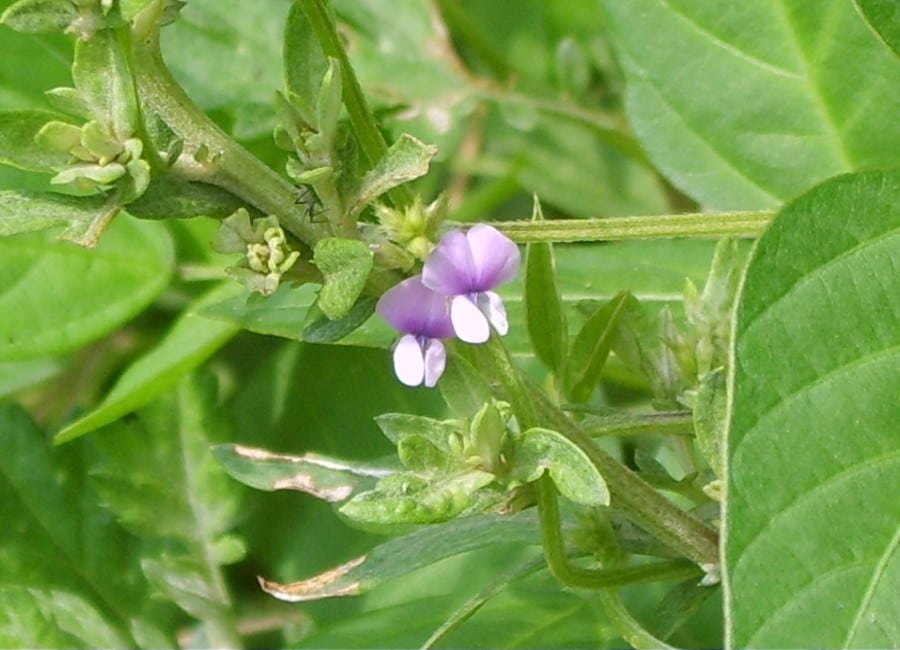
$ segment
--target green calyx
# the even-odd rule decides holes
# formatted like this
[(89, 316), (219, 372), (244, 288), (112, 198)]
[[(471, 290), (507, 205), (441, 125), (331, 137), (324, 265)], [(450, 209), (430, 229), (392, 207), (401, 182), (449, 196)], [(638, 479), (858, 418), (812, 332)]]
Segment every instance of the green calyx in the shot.
[(375, 207), (376, 216), (388, 240), (405, 250), (419, 261), (423, 261), (435, 246), (437, 240), (439, 227), (446, 217), (447, 206), (446, 197), (442, 195), (425, 207), (420, 197), (416, 196), (413, 202), (408, 206), (398, 209), (381, 204)]

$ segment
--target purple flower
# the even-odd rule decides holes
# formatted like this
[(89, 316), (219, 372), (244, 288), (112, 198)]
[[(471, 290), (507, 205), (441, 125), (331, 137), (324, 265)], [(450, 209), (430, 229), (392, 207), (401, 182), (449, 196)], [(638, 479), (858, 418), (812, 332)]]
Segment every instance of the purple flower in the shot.
[(447, 233), (425, 261), (422, 274), (422, 282), (427, 288), (450, 298), (450, 319), (455, 333), (461, 340), (471, 343), (483, 343), (489, 338), (491, 324), (500, 335), (505, 335), (508, 330), (506, 311), (501, 299), (492, 289), (512, 279), (518, 271), (520, 260), (519, 250), (513, 242), (491, 226), (481, 224), (473, 227), (466, 232), (452, 231)]
[(445, 296), (437, 294), (423, 285), (421, 276), (415, 276), (399, 283), (383, 294), (376, 307), (379, 314), (392, 326), (404, 333), (395, 346), (393, 353), (394, 370), (399, 380), (406, 385), (413, 386), (424, 384), (428, 387), (434, 387), (445, 368), (446, 350), (440, 339), (452, 336), (453, 332)]

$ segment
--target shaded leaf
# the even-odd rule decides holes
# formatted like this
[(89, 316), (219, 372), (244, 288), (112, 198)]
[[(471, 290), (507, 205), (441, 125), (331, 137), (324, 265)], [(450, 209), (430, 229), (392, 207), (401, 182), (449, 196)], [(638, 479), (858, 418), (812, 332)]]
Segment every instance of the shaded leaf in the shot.
[(900, 2), (896, 0), (854, 0), (857, 6), (869, 24), (885, 43), (889, 47), (900, 57)]
[(478, 515), (420, 528), (411, 533), (390, 540), (378, 546), (369, 553), (315, 577), (287, 584), (261, 580), (264, 590), (281, 599), (291, 601), (313, 600), (336, 596), (355, 595), (369, 590), (380, 583), (429, 565), (441, 559), (483, 547), (501, 543), (531, 545), (539, 543), (539, 529), (534, 511), (525, 511), (512, 516)]
[(372, 489), (378, 479), (394, 470), (309, 453), (299, 456), (273, 453), (265, 450), (238, 445), (220, 445), (213, 448), (213, 453), (230, 476), (245, 484), (258, 489), (270, 491), (279, 490), (298, 490), (329, 502), (341, 502), (362, 491)]
[[(536, 355), (548, 368), (559, 376), (561, 374), (567, 347), (567, 327), (561, 299), (556, 282), (556, 266), (552, 244), (545, 242), (539, 243), (528, 243), (525, 266), (525, 279), (524, 312), (529, 335)], [(544, 220), (540, 204), (535, 196), (532, 220)]]
[(626, 104), (630, 122), (654, 163), (672, 182), (709, 209), (774, 207), (813, 184), (841, 172), (896, 164), (900, 138), (900, 100), (895, 90), (900, 84), (900, 60), (882, 44), (847, 0), (820, 0), (813, 12), (807, 3), (794, 0), (768, 0), (737, 5), (723, 13), (719, 4), (695, 0), (680, 2), (649, 0), (622, 2), (603, 0), (613, 40), (627, 77)]
[(576, 402), (583, 402), (589, 398), (599, 380), (604, 365), (615, 342), (619, 329), (618, 324), (619, 318), (626, 308), (628, 301), (634, 298), (625, 291), (600, 307), (588, 318), (574, 339), (565, 363), (564, 386), (567, 397)]
[(35, 142), (35, 137), (46, 124), (52, 121), (70, 123), (69, 118), (52, 112), (41, 110), (21, 110), (17, 111), (0, 111), (0, 162), (26, 170), (53, 173), (54, 168), (67, 165), (70, 160), (69, 154), (42, 148)]
[(319, 309), (332, 321), (346, 316), (358, 299), (372, 269), (374, 261), (373, 253), (366, 243), (358, 240), (330, 237), (321, 240), (316, 244), (313, 261), (325, 277), (317, 302)]
[(0, 323), (0, 359), (23, 359), (68, 351), (106, 334), (138, 313), (167, 286), (173, 263), (172, 244), (166, 232), (156, 224), (146, 224), (126, 218), (116, 220), (96, 248), (89, 250), (65, 241), (51, 241), (42, 233), (31, 233), (0, 239), (0, 259), (3, 269), (0, 279), (0, 312), (5, 315)]
[(900, 273), (900, 171), (842, 176), (824, 183), (787, 205), (760, 239), (749, 264), (737, 310), (733, 360), (733, 395), (728, 436), (728, 476), (724, 558), (728, 644), (734, 647), (892, 647), (900, 643), (900, 619), (896, 587), (900, 582), (900, 503), (893, 488), (900, 469), (900, 443), (895, 426), (900, 419)]
[(0, 237), (35, 231), (78, 222), (88, 224), (109, 213), (110, 207), (108, 198), (103, 196), (75, 197), (56, 193), (19, 191), (0, 191)]
[(61, 429), (55, 436), (56, 444), (66, 442), (104, 426), (148, 403), (161, 393), (171, 387), (184, 375), (198, 366), (235, 335), (239, 329), (234, 325), (205, 318), (196, 313), (204, 306), (238, 290), (229, 282), (211, 291), (185, 310), (180, 318), (156, 345), (126, 368), (102, 402), (89, 412)]
[[(329, 64), (315, 35), (299, 3), (293, 3), (285, 22), (283, 48), (285, 83), (287, 90), (299, 97), (310, 111), (317, 104), (321, 83)], [(304, 117), (311, 120), (311, 114)]]

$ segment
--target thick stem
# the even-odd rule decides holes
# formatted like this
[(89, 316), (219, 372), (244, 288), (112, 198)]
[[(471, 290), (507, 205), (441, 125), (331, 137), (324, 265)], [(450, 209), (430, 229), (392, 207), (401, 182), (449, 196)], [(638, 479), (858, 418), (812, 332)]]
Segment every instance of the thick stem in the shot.
[(627, 413), (612, 415), (587, 417), (580, 422), (580, 428), (591, 437), (616, 436), (626, 436), (652, 434), (658, 434), (684, 436), (694, 436), (693, 415), (689, 412), (679, 412), (644, 413)]
[(296, 188), (227, 135), (198, 108), (172, 77), (160, 53), (158, 29), (154, 29), (144, 39), (134, 39), (132, 64), (143, 113), (155, 113), (184, 143), (183, 152), (172, 169), (189, 180), (203, 181), (221, 187), (267, 214), (276, 215), (284, 228), (312, 247), (320, 239), (330, 234), (323, 224), (312, 223), (307, 219), (305, 206), (298, 204)]
[(476, 348), (471, 346), (466, 350), (477, 368), (502, 389), (504, 399), (510, 402), (522, 429), (540, 426), (555, 430), (576, 444), (592, 461), (606, 482), (611, 494), (612, 504), (639, 526), (681, 555), (699, 564), (716, 564), (719, 559), (717, 531), (679, 508), (640, 477), (608, 454), (558, 408), (541, 389), (521, 373), (513, 363), (498, 337), (494, 336), (487, 343)]
[(545, 242), (575, 242), (608, 241), (631, 239), (653, 239), (683, 237), (721, 238), (726, 237), (750, 238), (759, 236), (774, 216), (774, 211), (751, 211), (745, 212), (698, 213), (666, 215), (559, 220), (497, 222), (492, 225), (518, 243)]

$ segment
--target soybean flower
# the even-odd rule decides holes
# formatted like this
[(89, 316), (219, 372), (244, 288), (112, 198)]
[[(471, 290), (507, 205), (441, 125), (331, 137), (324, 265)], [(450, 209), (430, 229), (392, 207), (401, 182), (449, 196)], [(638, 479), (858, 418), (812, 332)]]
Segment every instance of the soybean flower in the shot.
[(441, 339), (453, 336), (453, 330), (445, 298), (423, 285), (421, 276), (415, 276), (402, 281), (387, 291), (380, 299), (376, 308), (380, 316), (395, 328), (404, 333), (394, 347), (393, 360), (395, 373), (401, 382), (410, 386), (424, 385), (428, 387), (435, 386), (446, 365), (446, 351)]
[(520, 262), (520, 253), (512, 241), (491, 226), (479, 224), (464, 233), (457, 230), (446, 233), (424, 263), (421, 280), (424, 286), (450, 299), (450, 319), (456, 336), (467, 343), (483, 343), (490, 337), (490, 325), (502, 336), (508, 332), (508, 322), (505, 308), (500, 297), (492, 289), (511, 280), (517, 273)]

